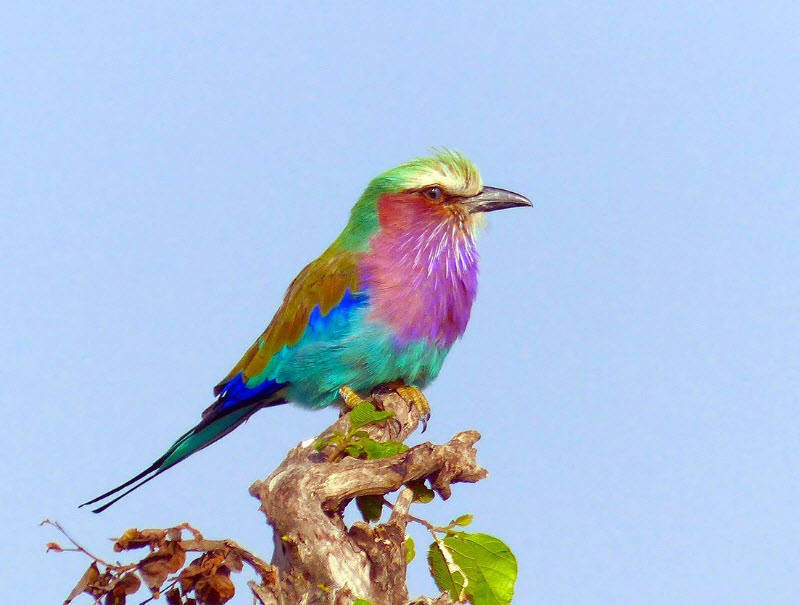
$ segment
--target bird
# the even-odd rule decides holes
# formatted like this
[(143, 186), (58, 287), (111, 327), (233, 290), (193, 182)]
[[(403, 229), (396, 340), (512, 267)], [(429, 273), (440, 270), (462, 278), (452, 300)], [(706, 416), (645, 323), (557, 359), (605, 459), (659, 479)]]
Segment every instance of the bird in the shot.
[(258, 410), (292, 402), (311, 409), (325, 408), (349, 394), (368, 393), (380, 385), (395, 385), (401, 396), (425, 408), (428, 404), (421, 390), (436, 378), (451, 347), (465, 332), (477, 291), (479, 258), (475, 239), (485, 223), (485, 213), (507, 208), (532, 206), (530, 199), (509, 190), (485, 186), (475, 165), (461, 152), (440, 148), (386, 171), (371, 180), (353, 207), (343, 231), (319, 257), (304, 267), (290, 285), (273, 319), (225, 377), (214, 388), (215, 401), (202, 413), (200, 422), (177, 439), (158, 459), (136, 476), (80, 506), (103, 503), (92, 511), (99, 513), (187, 457), (226, 436)]

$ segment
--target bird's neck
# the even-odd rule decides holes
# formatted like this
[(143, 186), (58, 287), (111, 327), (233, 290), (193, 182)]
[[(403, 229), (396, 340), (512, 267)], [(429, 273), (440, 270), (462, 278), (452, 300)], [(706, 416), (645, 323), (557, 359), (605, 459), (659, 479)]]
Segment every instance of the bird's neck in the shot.
[(370, 294), (371, 319), (389, 326), (400, 345), (422, 339), (441, 347), (449, 347), (465, 330), (477, 291), (478, 258), (470, 217), (451, 207), (432, 207), (428, 204), (413, 201), (401, 195), (383, 195), (378, 201), (379, 229), (371, 239), (369, 250), (363, 254), (359, 266), (363, 287)]

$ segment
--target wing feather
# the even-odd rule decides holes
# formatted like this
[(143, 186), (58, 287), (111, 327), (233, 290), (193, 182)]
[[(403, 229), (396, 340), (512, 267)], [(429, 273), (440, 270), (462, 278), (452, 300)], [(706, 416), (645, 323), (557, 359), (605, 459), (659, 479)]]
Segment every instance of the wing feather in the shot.
[(292, 282), (287, 290), (282, 303), (269, 325), (222, 381), (217, 384), (214, 390), (215, 395), (219, 394), (231, 380), (241, 373), (244, 382), (264, 371), (273, 356), (285, 346), (292, 346), (299, 341), (308, 325), (310, 316), (317, 306), (324, 316), (341, 302), (346, 290), (357, 292), (359, 284), (356, 255), (351, 252), (330, 250), (305, 267)]

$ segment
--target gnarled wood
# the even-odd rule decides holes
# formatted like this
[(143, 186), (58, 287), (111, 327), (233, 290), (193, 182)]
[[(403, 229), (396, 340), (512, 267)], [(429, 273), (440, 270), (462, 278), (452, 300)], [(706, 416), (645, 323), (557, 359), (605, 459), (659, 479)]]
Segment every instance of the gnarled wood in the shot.
[[(487, 476), (487, 471), (477, 464), (474, 445), (481, 436), (475, 431), (466, 431), (456, 435), (445, 445), (420, 444), (397, 456), (376, 460), (343, 459), (332, 463), (327, 451), (317, 452), (314, 447), (315, 440), (299, 444), (267, 479), (253, 484), (249, 492), (261, 501), (261, 507), (274, 531), (275, 552), (271, 563), (277, 573), (250, 587), (263, 605), (349, 605), (357, 598), (365, 599), (376, 605), (401, 605), (409, 602), (406, 581), (405, 529), (413, 492), (404, 484), (429, 478), (433, 489), (444, 499), (450, 497), (450, 483), (477, 481)], [(420, 411), (395, 393), (386, 391), (374, 394), (372, 399), (376, 406), (394, 413), (394, 417), (381, 424), (365, 427), (373, 439), (404, 441), (420, 423)], [(347, 528), (341, 515), (348, 503), (357, 496), (388, 494), (401, 489), (392, 514), (385, 523), (371, 525), (360, 521)], [(327, 436), (338, 430), (346, 434), (350, 424), (346, 414), (320, 435)], [(445, 594), (433, 600), (421, 598), (412, 603), (443, 605), (452, 602)]]
[[(423, 443), (392, 457), (369, 461), (341, 455), (341, 445), (332, 445), (316, 452), (317, 439), (298, 444), (266, 480), (253, 483), (249, 492), (260, 501), (268, 523), (273, 527), (275, 550), (270, 564), (230, 540), (209, 540), (187, 523), (164, 529), (128, 529), (113, 545), (116, 552), (150, 548), (141, 561), (126, 564), (110, 563), (90, 553), (67, 534), (57, 522), (45, 521), (56, 527), (75, 547), (66, 549), (51, 542), (47, 549), (79, 551), (93, 560), (90, 567), (67, 598), (67, 602), (85, 591), (97, 600), (123, 602), (126, 595), (137, 591), (143, 582), (155, 593), (164, 592), (168, 603), (200, 602), (220, 605), (231, 599), (235, 589), (228, 576), (246, 564), (259, 576), (248, 584), (261, 605), (350, 605), (357, 599), (364, 599), (375, 605), (453, 605), (447, 592), (434, 598), (420, 597), (409, 601), (406, 579), (405, 533), (414, 492), (407, 484), (426, 480), (443, 499), (450, 498), (452, 482), (475, 482), (487, 476), (487, 471), (477, 464), (474, 445), (481, 436), (475, 430), (458, 433), (445, 445)], [(393, 412), (391, 419), (362, 427), (375, 441), (404, 441), (418, 426), (422, 416), (419, 407), (390, 390), (384, 389), (370, 397), (376, 407)], [(343, 520), (343, 511), (354, 498), (369, 495), (383, 497), (398, 491), (387, 522), (375, 524), (357, 522), (348, 527)], [(350, 426), (349, 414), (344, 414), (319, 437), (325, 438), (337, 431), (346, 435)], [(185, 555), (192, 551), (202, 555), (189, 563)], [(183, 540), (183, 532), (190, 532), (191, 538)]]

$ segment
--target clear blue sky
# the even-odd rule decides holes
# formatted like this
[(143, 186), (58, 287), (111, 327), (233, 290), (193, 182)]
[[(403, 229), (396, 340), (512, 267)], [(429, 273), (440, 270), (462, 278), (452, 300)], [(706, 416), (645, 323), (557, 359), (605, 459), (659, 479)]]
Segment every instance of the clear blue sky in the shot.
[[(109, 538), (134, 525), (157, 527), (190, 520), (210, 537), (231, 537), (267, 557), (272, 538), (246, 489), (252, 480), (265, 477), (294, 443), (318, 433), (336, 414), (289, 408), (261, 412), (233, 435), (180, 465), (99, 517), (74, 506), (141, 469), (196, 420), (211, 398), (210, 390), (271, 318), (291, 277), (340, 231), (350, 206), (373, 175), (439, 144), (462, 150), (478, 164), (486, 183), (519, 191), (535, 200), (535, 209), (496, 213), (483, 239), (481, 289), (470, 327), (428, 393), (435, 411), (426, 438), (441, 441), (468, 427), (482, 432), (479, 455), (492, 477), (479, 485), (457, 487), (450, 502), (415, 510), (436, 523), (474, 512), (474, 528), (506, 539), (519, 558), (518, 604), (796, 603), (800, 592), (800, 213), (800, 45), (797, 3), (667, 3), (425, 4), (366, 8), (358, 3), (277, 7), (260, 3), (223, 6), (151, 3), (7, 4), (0, 22), (0, 263), (3, 393), (0, 592), (4, 602), (60, 603), (87, 563), (77, 555), (45, 555), (43, 545), (58, 536), (36, 524), (46, 516), (59, 520), (92, 549), (110, 556)], [(411, 575), (412, 592), (433, 591), (420, 556)], [(235, 603), (251, 603), (243, 582)]]

